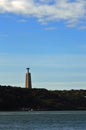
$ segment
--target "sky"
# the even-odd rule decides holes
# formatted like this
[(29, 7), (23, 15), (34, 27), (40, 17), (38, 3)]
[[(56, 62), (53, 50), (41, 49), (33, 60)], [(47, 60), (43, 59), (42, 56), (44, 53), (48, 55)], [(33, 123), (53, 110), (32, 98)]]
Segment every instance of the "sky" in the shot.
[(33, 88), (45, 88), (50, 90), (81, 89), (86, 89), (86, 0), (0, 0), (0, 85), (8, 85), (21, 87), (25, 87), (25, 78), (26, 68), (29, 67), (30, 69), (32, 80), (32, 84)]

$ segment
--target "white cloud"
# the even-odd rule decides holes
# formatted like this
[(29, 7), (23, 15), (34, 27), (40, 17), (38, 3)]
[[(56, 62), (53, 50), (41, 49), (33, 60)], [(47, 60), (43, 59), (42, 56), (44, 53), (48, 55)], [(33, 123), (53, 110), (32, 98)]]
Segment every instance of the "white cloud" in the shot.
[(25, 19), (19, 19), (18, 22), (22, 23), (26, 23), (28, 21)]
[[(0, 52), (0, 84), (8, 84), (13, 85), (24, 86), (25, 72), (26, 72), (25, 67), (31, 67), (31, 69), (30, 71), (32, 75), (32, 79), (33, 87), (38, 87), (52, 89), (61, 89), (65, 88), (69, 89), (74, 88), (86, 88), (86, 56), (84, 55), (63, 55), (65, 54), (59, 55), (42, 55), (28, 54), (13, 54), (9, 56), (8, 53), (4, 54), (6, 53), (1, 54)], [(14, 83), (16, 84), (13, 84)]]
[(69, 0), (0, 0), (0, 13), (10, 13), (19, 14), (27, 16), (36, 17), (40, 22), (45, 23), (49, 21), (54, 21), (63, 20), (67, 21), (68, 25), (72, 25), (76, 24), (80, 22), (80, 19), (83, 19), (83, 21), (85, 20), (86, 10), (86, 0), (77, 0), (73, 1)]
[[(53, 67), (55, 70), (58, 69), (62, 68), (69, 69), (74, 68), (72, 69), (76, 68), (74, 69), (78, 68), (76, 69), (80, 68), (78, 69), (82, 68), (86, 68), (86, 57), (83, 53), (83, 55), (75, 55), (77, 54), (73, 55), (75, 54), (66, 55), (62, 54), (63, 55), (59, 54), (55, 55), (50, 54), (52, 55), (48, 54), (50, 55), (42, 55), (36, 54), (38, 55), (30, 54), (32, 55), (22, 54), (23, 55), (19, 54), (20, 55), (16, 54), (10, 55), (10, 56), (6, 53), (7, 54), (3, 53), (5, 54), (0, 53), (0, 66), (12, 66), (21, 67), (19, 66), (23, 67), (28, 65), (33, 67), (31, 68), (34, 68), (35, 67), (37, 71), (41, 68), (42, 70), (42, 68), (47, 69), (51, 69), (52, 72), (53, 70), (52, 71)], [(26, 60), (29, 59), (28, 61)]]
[(0, 34), (0, 37), (8, 37), (8, 34)]
[(71, 87), (73, 89), (83, 89), (81, 88), (86, 89), (86, 82), (34, 82), (33, 85), (34, 88), (44, 88), (49, 89), (53, 90), (51, 89), (55, 90), (59, 89), (57, 90), (69, 89), (70, 91)]
[(84, 26), (80, 26), (79, 29), (81, 30), (85, 30), (86, 29), (86, 25)]
[(49, 27), (45, 28), (45, 30), (56, 30), (56, 28), (54, 27)]

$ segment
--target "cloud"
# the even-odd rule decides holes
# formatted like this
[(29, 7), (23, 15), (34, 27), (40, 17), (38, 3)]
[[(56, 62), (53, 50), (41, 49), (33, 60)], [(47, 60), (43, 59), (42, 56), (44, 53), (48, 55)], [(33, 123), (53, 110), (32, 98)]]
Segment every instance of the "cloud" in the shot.
[(84, 22), (86, 18), (85, 16), (86, 14), (86, 0), (77, 0), (73, 1), (69, 0), (0, 0), (0, 13), (10, 13), (19, 14), (30, 17), (36, 17), (41, 23), (45, 23), (51, 21), (57, 21), (61, 20), (66, 22), (67, 24), (68, 22), (68, 26), (70, 26), (75, 25), (79, 23), (82, 18)]
[[(0, 53), (0, 66), (8, 66), (6, 67), (10, 66), (23, 67), (28, 65), (33, 67), (31, 68), (34, 68), (35, 67), (38, 72), (39, 69), (43, 70), (41, 69), (43, 68), (47, 70), (51, 70), (49, 71), (52, 72), (54, 68), (55, 72), (57, 70), (61, 71), (60, 70), (64, 71), (62, 70), (67, 69), (69, 69), (67, 70), (74, 69), (74, 72), (77, 68), (80, 72), (80, 69), (84, 69), (84, 73), (86, 69), (86, 55), (82, 54), (84, 55), (69, 54), (71, 55), (67, 54), (69, 55), (65, 54), (67, 55), (61, 54), (54, 55), (50, 54), (52, 55), (48, 54), (50, 55), (46, 54), (48, 55), (30, 54), (14, 54), (9, 56), (8, 53)], [(29, 59), (28, 61), (26, 60)]]
[(56, 30), (56, 28), (54, 27), (49, 27), (45, 28), (45, 30)]
[[(14, 85), (13, 83), (16, 83), (14, 84), (20, 86), (24, 86), (25, 72), (26, 72), (25, 68), (29, 66), (30, 67), (31, 67), (30, 73), (31, 71), (32, 77), (33, 87), (49, 88), (57, 89), (61, 89), (65, 88), (69, 89), (74, 88), (85, 88), (86, 86), (86, 58), (85, 54), (81, 55), (72, 55), (74, 54), (68, 55), (70, 54), (66, 55), (62, 54), (62, 55), (50, 55), (28, 54), (11, 54), (10, 57), (8, 53), (0, 53), (0, 83), (3, 84), (10, 84)], [(21, 85), (19, 84), (20, 82), (21, 84)], [(5, 79), (7, 80), (4, 80)]]
[(33, 85), (34, 88), (42, 88), (50, 89), (53, 90), (51, 89), (56, 90), (58, 89), (59, 90), (67, 89), (70, 90), (71, 88), (74, 89), (83, 89), (81, 88), (86, 89), (86, 82), (34, 82)]
[(28, 21), (25, 19), (19, 19), (18, 22), (22, 23), (26, 23)]
[(84, 26), (79, 27), (80, 30), (86, 30), (86, 25)]
[(0, 34), (0, 37), (8, 37), (8, 34)]

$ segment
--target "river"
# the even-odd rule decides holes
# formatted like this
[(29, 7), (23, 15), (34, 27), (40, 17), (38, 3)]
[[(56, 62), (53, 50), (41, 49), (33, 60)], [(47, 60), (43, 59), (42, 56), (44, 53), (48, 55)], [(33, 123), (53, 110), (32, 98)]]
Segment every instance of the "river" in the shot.
[(86, 130), (86, 111), (31, 111), (29, 112), (0, 112), (0, 130)]

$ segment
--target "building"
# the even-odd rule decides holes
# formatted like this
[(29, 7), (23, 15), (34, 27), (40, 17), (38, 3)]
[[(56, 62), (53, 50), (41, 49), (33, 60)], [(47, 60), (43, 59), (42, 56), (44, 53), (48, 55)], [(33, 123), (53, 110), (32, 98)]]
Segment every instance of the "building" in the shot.
[(31, 73), (29, 71), (30, 68), (26, 68), (27, 70), (25, 80), (25, 88), (31, 89), (32, 88), (31, 77)]

